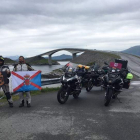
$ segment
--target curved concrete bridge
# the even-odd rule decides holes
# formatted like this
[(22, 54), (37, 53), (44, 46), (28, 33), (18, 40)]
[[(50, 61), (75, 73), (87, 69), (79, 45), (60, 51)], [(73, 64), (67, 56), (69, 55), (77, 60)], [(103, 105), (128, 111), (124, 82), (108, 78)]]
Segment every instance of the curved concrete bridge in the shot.
[[(44, 53), (37, 56), (42, 56), (47, 55), (50, 57), (48, 59), (49, 65), (52, 65), (52, 55), (57, 52), (64, 50), (70, 52), (72, 55), (73, 59), (75, 59), (78, 52), (79, 53), (83, 52), (88, 51), (88, 49), (72, 48), (61, 48), (63, 49), (58, 49), (47, 52)], [(91, 51), (92, 51), (94, 50), (89, 50)]]

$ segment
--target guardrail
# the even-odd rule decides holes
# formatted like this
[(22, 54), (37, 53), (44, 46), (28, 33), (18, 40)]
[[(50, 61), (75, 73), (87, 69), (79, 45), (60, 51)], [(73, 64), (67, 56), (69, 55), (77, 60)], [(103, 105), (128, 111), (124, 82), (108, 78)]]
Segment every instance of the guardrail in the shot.
[(140, 78), (140, 74), (132, 70), (131, 71), (131, 72)]
[(42, 86), (47, 85), (55, 84), (60, 83), (61, 79), (60, 81), (60, 78), (56, 78), (54, 79), (42, 80), (41, 82)]

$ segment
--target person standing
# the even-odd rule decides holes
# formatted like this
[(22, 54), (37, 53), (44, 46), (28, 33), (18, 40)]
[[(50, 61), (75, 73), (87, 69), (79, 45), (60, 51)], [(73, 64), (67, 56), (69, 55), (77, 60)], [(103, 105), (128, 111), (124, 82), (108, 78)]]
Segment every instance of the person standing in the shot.
[[(15, 65), (13, 71), (16, 71), (14, 72), (19, 71), (33, 71), (34, 70), (30, 65), (25, 62), (25, 58), (22, 56), (20, 56), (19, 59), (19, 63)], [(19, 107), (24, 107), (24, 102), (25, 104), (24, 99), (24, 93), (26, 94), (26, 101), (27, 107), (31, 107), (31, 96), (29, 91), (27, 91), (23, 92), (19, 92), (19, 99), (20, 103)]]
[(8, 79), (11, 75), (11, 74), (10, 70), (8, 66), (4, 65), (4, 59), (1, 55), (0, 57), (0, 88), (2, 88), (3, 92), (4, 92), (6, 97), (9, 104), (9, 107), (13, 107), (13, 102), (12, 98), (10, 94), (9, 87), (9, 79)]

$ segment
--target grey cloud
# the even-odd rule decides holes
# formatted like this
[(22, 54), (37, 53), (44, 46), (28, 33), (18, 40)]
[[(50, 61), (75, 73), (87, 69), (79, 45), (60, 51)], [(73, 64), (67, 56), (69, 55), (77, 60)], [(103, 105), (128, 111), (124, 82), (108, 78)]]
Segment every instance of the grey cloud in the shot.
[[(1, 0), (0, 11), (0, 28), (1, 32), (0, 37), (0, 45), (8, 48), (8, 49), (14, 46), (18, 51), (16, 52), (20, 52), (20, 47), (25, 48), (24, 53), (29, 51), (34, 49), (34, 51), (30, 51), (33, 55), (38, 53), (42, 53), (47, 47), (48, 51), (50, 48), (53, 49), (61, 47), (83, 47), (88, 46), (89, 48), (93, 48), (93, 46), (99, 48), (104, 48), (103, 45), (107, 46), (112, 44), (116, 49), (117, 44), (121, 45), (125, 47), (130, 44), (134, 44), (139, 43), (139, 38), (140, 34), (139, 27), (140, 21), (139, 17), (140, 13), (140, 4), (139, 0), (124, 0), (126, 1), (118, 0), (103, 0), (105, 1), (99, 0), (98, 1), (92, 0), (30, 0)], [(2, 51), (6, 50), (2, 47)], [(35, 51), (39, 49), (41, 51)]]

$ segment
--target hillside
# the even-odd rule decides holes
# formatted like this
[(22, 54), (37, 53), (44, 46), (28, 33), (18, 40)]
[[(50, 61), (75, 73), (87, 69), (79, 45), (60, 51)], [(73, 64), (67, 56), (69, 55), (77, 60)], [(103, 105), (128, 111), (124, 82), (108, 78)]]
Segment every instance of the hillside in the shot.
[(139, 46), (135, 46), (130, 48), (123, 51), (122, 52), (134, 55), (140, 56), (140, 44)]
[(15, 64), (15, 61), (14, 61), (9, 58), (3, 58), (5, 59), (5, 63), (6, 65), (10, 65)]
[[(32, 65), (48, 65), (49, 63), (48, 64), (48, 59), (45, 58), (40, 56), (35, 56), (37, 57), (33, 57), (27, 58), (25, 59), (26, 63), (28, 63)], [(59, 63), (57, 61), (53, 60), (52, 61), (52, 65), (59, 65)]]
[(94, 64), (95, 62), (101, 66), (105, 65), (104, 64), (104, 60), (105, 61), (108, 63), (112, 61), (114, 61), (115, 58), (120, 58), (120, 57), (114, 54), (111, 54), (107, 52), (90, 51), (87, 51), (85, 52), (73, 60), (71, 62), (79, 64), (88, 65), (89, 65), (89, 66)]

